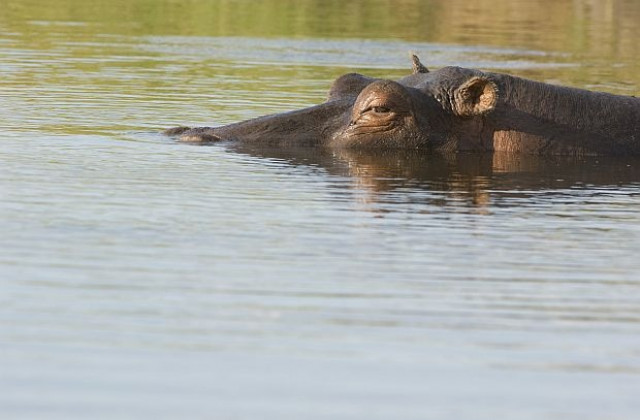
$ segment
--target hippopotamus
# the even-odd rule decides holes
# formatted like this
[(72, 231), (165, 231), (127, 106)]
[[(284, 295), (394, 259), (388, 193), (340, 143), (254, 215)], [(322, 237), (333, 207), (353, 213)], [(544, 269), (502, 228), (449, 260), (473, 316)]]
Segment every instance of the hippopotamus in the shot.
[(640, 155), (640, 98), (547, 84), (510, 75), (452, 66), (429, 71), (414, 53), (412, 74), (396, 81), (369, 77), (354, 73), (343, 75), (334, 81), (324, 103), (304, 109), (260, 117), (224, 126), (191, 128), (179, 127), (167, 130), (166, 134), (178, 137), (181, 142), (207, 143), (224, 141), (259, 144), (279, 147), (302, 146), (365, 150), (404, 149), (443, 152), (503, 152), (545, 155)]

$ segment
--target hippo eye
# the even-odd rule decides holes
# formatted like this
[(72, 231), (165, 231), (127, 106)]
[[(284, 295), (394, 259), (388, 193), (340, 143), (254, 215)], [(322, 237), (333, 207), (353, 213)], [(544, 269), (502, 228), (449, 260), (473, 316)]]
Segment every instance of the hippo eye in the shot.
[(373, 106), (366, 109), (365, 112), (372, 112), (380, 114), (388, 113), (392, 111), (387, 107), (381, 106)]

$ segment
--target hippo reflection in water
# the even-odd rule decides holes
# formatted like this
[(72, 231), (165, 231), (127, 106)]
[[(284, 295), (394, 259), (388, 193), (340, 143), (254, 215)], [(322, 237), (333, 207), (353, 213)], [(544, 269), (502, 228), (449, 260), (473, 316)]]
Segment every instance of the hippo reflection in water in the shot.
[(273, 160), (281, 167), (296, 167), (313, 174), (319, 168), (321, 173), (336, 177), (330, 183), (330, 191), (336, 191), (340, 198), (344, 198), (343, 192), (347, 190), (357, 193), (359, 202), (421, 203), (439, 206), (470, 206), (474, 207), (531, 205), (530, 199), (540, 199), (548, 194), (560, 194), (575, 200), (577, 186), (581, 198), (601, 195), (606, 202), (607, 191), (612, 189), (619, 198), (625, 195), (636, 196), (640, 182), (640, 156), (553, 156), (521, 155), (507, 152), (483, 153), (425, 153), (419, 150), (378, 150), (337, 149), (302, 147), (282, 147), (248, 143), (236, 143), (228, 146), (231, 152), (260, 159)]
[(283, 147), (298, 146), (315, 146), (343, 149), (417, 149), (443, 152), (476, 151), (571, 155), (640, 155), (640, 98), (631, 97), (551, 85), (502, 74), (457, 67), (447, 67), (430, 72), (413, 54), (413, 74), (396, 81), (371, 78), (357, 74), (349, 74), (339, 77), (332, 85), (325, 103), (301, 110), (261, 117), (221, 127), (177, 128), (167, 130), (165, 134), (179, 136), (180, 141), (205, 143), (227, 141)]

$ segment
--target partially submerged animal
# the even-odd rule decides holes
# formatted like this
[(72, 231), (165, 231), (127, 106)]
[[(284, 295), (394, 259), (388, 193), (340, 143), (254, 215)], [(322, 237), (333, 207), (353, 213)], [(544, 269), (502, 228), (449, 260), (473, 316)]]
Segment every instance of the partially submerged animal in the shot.
[(354, 149), (420, 149), (445, 152), (468, 151), (492, 151), (534, 154), (593, 155), (640, 155), (640, 98), (552, 85), (503, 74), (450, 66), (431, 72), (413, 55), (413, 74), (396, 81), (372, 78), (353, 73), (341, 76), (332, 85), (326, 102), (305, 109), (266, 116), (224, 126), (191, 128), (179, 127), (167, 130), (166, 134), (179, 137), (179, 141), (205, 143), (224, 141), (247, 142), (276, 146), (309, 146)]

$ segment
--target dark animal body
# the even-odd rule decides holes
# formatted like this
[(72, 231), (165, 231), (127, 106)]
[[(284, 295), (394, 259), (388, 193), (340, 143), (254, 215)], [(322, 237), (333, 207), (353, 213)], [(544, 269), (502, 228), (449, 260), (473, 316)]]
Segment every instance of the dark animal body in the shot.
[(326, 102), (305, 109), (261, 117), (221, 127), (177, 128), (167, 130), (165, 134), (179, 136), (180, 141), (204, 143), (230, 141), (282, 147), (293, 146), (310, 146), (349, 149), (415, 149), (444, 152), (475, 151), (570, 155), (640, 155), (640, 98), (552, 85), (507, 75), (457, 67), (447, 67), (433, 71), (428, 71), (414, 54), (413, 74), (396, 81), (371, 78), (357, 74), (349, 74), (339, 77), (332, 85)]

